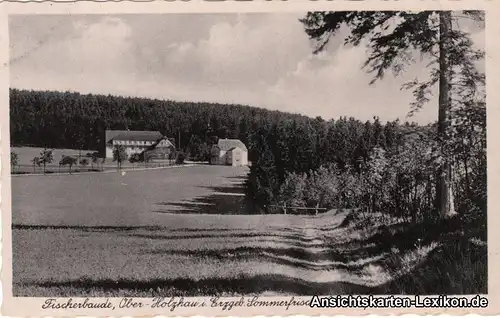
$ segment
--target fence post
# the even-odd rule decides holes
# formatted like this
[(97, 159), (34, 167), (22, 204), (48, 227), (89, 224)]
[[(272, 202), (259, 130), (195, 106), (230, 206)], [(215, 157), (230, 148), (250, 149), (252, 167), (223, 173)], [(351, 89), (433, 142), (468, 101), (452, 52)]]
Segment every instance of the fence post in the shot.
[(283, 205), (283, 209), (285, 216), (287, 214), (286, 211), (286, 204)]

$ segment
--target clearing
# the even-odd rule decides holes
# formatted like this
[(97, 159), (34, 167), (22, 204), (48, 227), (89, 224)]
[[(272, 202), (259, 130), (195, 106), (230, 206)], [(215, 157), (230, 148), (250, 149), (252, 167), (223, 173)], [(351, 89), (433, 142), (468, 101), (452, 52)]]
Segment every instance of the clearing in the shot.
[[(244, 212), (242, 184), (248, 169), (219, 166), (196, 166), (149, 171), (135, 171), (124, 173), (36, 176), (12, 178), (13, 200), (13, 296), (61, 297), (78, 296), (130, 296), (143, 297), (160, 296), (246, 295), (363, 294), (402, 292), (415, 278), (404, 276), (427, 256), (443, 248), (433, 243), (394, 253), (394, 245), (380, 246), (376, 227), (358, 226), (357, 222), (345, 223), (347, 212), (330, 212), (317, 216), (281, 215), (229, 215)], [(396, 272), (403, 282), (395, 284), (391, 282)], [(421, 266), (423, 274), (430, 273), (429, 266)], [(478, 257), (479, 265), (484, 262), (481, 253)]]

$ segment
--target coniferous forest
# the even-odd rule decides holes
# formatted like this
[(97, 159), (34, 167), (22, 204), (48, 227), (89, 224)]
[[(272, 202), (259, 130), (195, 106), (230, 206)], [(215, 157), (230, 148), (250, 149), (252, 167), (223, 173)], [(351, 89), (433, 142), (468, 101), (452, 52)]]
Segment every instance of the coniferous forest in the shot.
[[(208, 103), (181, 102), (45, 91), (10, 90), (11, 145), (77, 149), (98, 149), (103, 141), (105, 129), (157, 130), (179, 142), (178, 147), (195, 159), (205, 159), (209, 154), (209, 146), (220, 138), (239, 138), (249, 147), (249, 159), (252, 163), (247, 184), (247, 193), (255, 213), (277, 213), (275, 206), (287, 206), (333, 208), (358, 208), (364, 211), (384, 211), (403, 218), (418, 220), (434, 217), (436, 170), (440, 157), (435, 140), (436, 125), (420, 126), (414, 123), (382, 122), (377, 118), (364, 122), (351, 118), (328, 120), (240, 105), (224, 105)], [(486, 206), (486, 141), (485, 108), (476, 107), (457, 112), (463, 123), (456, 126), (453, 145), (455, 209), (463, 214), (484, 215)]]

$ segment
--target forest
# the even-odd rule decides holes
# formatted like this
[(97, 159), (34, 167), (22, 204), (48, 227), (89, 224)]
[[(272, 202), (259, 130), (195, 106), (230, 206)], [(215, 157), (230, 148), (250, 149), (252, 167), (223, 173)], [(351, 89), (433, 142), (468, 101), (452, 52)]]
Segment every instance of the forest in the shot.
[[(434, 216), (436, 167), (441, 157), (436, 142), (437, 125), (422, 126), (412, 123), (395, 121), (383, 123), (376, 117), (371, 121), (362, 122), (353, 118), (343, 118), (328, 120), (240, 105), (225, 105), (168, 101), (45, 91), (10, 90), (11, 136), (11, 145), (77, 149), (98, 149), (106, 129), (157, 130), (181, 143), (179, 147), (192, 158), (202, 160), (209, 156), (209, 146), (219, 138), (239, 138), (248, 146), (251, 165), (247, 187), (247, 193), (256, 213), (278, 212), (273, 206), (336, 208), (358, 208), (364, 211), (384, 211), (400, 217), (416, 220)], [(461, 125), (456, 125), (450, 149), (454, 162), (455, 209), (460, 212), (485, 213), (486, 201), (486, 107), (475, 107), (457, 111), (456, 116), (461, 119)]]
[(304, 118), (303, 116), (241, 105), (224, 105), (212, 103), (167, 101), (133, 97), (106, 96), (71, 92), (35, 91), (10, 89), (10, 129), (12, 146), (24, 146), (95, 150), (102, 148), (105, 130), (156, 130), (175, 141), (177, 148), (188, 152), (195, 157), (202, 156), (208, 152), (207, 145), (216, 142), (215, 138), (239, 138), (246, 144), (250, 129), (257, 127), (265, 123), (278, 121), (282, 118)]
[[(257, 159), (252, 166), (249, 179), (251, 194), (262, 209), (267, 205), (294, 207), (357, 208), (367, 213), (382, 211), (414, 222), (436, 217), (435, 204), (436, 168), (442, 156), (435, 141), (437, 129), (435, 124), (423, 126), (395, 121), (382, 124), (378, 118), (364, 123), (353, 118), (325, 121), (318, 118), (305, 120), (285, 120), (275, 124), (264, 125), (249, 135), (250, 149), (259, 149)], [(485, 109), (478, 109), (467, 118), (468, 122), (458, 127), (451, 150), (454, 162), (453, 187), (455, 194), (455, 210), (462, 215), (471, 213), (484, 215), (486, 207), (486, 150)]]

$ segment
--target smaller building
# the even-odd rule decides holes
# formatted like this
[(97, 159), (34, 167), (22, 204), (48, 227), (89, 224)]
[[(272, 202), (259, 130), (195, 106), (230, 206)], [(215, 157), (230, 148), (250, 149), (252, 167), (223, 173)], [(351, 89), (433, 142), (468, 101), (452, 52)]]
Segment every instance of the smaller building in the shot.
[(175, 147), (172, 141), (166, 138), (162, 138), (160, 141), (144, 150), (141, 154), (141, 157), (147, 161), (162, 160), (173, 159), (173, 155), (175, 154)]
[(217, 145), (212, 146), (210, 164), (215, 165), (245, 166), (249, 165), (248, 164), (248, 149), (241, 140), (235, 139), (219, 139)]

